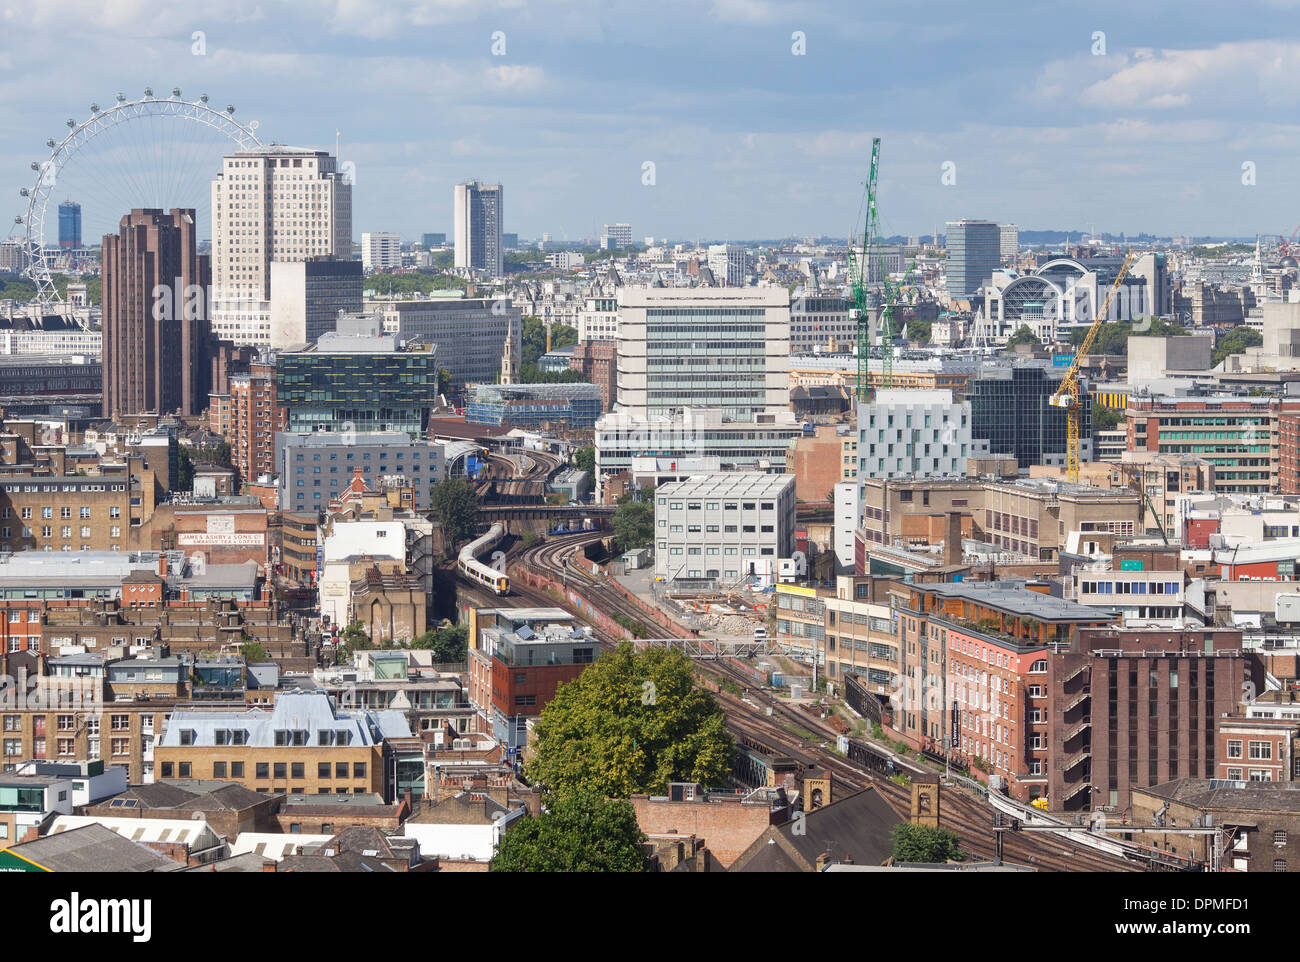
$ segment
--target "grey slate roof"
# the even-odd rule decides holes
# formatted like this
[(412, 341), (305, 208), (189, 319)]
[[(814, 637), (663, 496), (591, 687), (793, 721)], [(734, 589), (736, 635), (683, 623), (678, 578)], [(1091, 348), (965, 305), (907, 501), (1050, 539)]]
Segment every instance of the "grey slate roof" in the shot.
[(94, 823), (75, 829), (12, 846), (9, 851), (55, 872), (169, 872), (179, 870), (182, 866), (149, 848), (125, 838), (103, 825)]

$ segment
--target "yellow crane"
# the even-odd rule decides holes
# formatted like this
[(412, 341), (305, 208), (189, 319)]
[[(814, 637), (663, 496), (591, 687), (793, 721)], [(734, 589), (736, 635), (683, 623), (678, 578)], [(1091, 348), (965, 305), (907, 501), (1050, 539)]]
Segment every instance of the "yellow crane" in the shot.
[(1069, 481), (1078, 483), (1079, 477), (1079, 442), (1081, 405), (1078, 378), (1080, 365), (1106, 321), (1112, 296), (1119, 289), (1136, 257), (1136, 252), (1130, 250), (1124, 260), (1120, 269), (1074, 358), (1054, 395), (1049, 400), (1049, 404), (1056, 407), (1065, 408), (1067, 412), (1067, 476)]

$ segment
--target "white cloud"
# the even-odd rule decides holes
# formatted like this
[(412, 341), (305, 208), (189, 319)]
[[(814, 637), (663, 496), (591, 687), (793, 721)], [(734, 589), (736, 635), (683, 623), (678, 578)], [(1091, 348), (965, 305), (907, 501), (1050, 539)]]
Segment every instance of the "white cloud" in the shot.
[[(1140, 51), (1120, 60), (1120, 67), (1109, 76), (1086, 87), (1078, 99), (1082, 106), (1100, 108), (1143, 108), (1159, 110), (1217, 104), (1227, 98), (1239, 102), (1255, 96), (1266, 102), (1293, 102), (1300, 96), (1291, 80), (1300, 69), (1300, 43), (1276, 41), (1245, 41), (1226, 43), (1207, 49)], [(1094, 58), (1105, 63), (1111, 58)]]

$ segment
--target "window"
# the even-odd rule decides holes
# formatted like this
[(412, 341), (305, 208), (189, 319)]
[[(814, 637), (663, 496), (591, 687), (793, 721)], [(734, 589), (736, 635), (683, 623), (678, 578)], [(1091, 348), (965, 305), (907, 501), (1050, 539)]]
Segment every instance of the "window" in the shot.
[(169, 762), (161, 762), (161, 777), (165, 779), (173, 777), (173, 763)]
[(230, 762), (230, 773), (232, 778), (244, 778), (244, 762)]
[(1249, 744), (1249, 756), (1251, 760), (1270, 760), (1272, 757), (1272, 743), (1265, 741), (1255, 741), (1251, 740)]
[(1276, 846), (1286, 846), (1288, 837), (1286, 830), (1275, 830), (1273, 834), (1273, 844)]
[(348, 778), (348, 762), (337, 762), (335, 765), (335, 776), (338, 778)]
[(1227, 757), (1231, 759), (1239, 759), (1243, 757), (1243, 742), (1240, 740), (1228, 740), (1227, 745)]
[(305, 777), (305, 763), (299, 762), (294, 762), (291, 766), (291, 778), (296, 779), (301, 779)]
[(183, 779), (187, 779), (191, 777), (191, 763), (187, 762), (179, 762), (178, 765), (179, 777)]
[(285, 779), (287, 776), (287, 763), (274, 763), (273, 767), (275, 779)]
[(330, 779), (331, 767), (330, 762), (320, 762), (318, 765), (318, 778), (323, 779)]
[(353, 764), (353, 774), (354, 778), (362, 778), (366, 777), (366, 763), (358, 762)]
[(223, 779), (227, 777), (227, 762), (218, 761), (213, 763), (213, 779)]
[(258, 779), (264, 779), (269, 778), (270, 772), (269, 767), (269, 763), (260, 762), (255, 764), (255, 774)]

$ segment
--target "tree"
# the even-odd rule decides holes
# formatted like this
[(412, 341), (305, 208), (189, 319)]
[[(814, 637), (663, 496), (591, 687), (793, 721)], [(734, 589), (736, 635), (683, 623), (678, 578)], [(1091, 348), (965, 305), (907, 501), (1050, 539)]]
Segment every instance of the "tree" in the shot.
[(270, 656), (262, 645), (257, 642), (246, 642), (240, 646), (240, 652), (246, 663), (252, 663), (265, 662), (270, 660)]
[(1042, 348), (1042, 343), (1036, 335), (1031, 331), (1027, 325), (1022, 324), (1009, 338), (1006, 346), (1008, 350), (1014, 350), (1019, 344), (1026, 344), (1036, 348)]
[[(1157, 317), (1145, 318), (1135, 326), (1134, 322), (1114, 322), (1104, 323), (1099, 330), (1091, 348), (1091, 353), (1099, 355), (1127, 355), (1127, 339), (1132, 335), (1161, 337), (1184, 336), (1189, 333), (1183, 328)], [(1081, 346), (1087, 334), (1088, 328), (1077, 328), (1070, 334), (1070, 343), (1076, 347)]]
[(437, 516), (443, 532), (445, 546), (448, 550), (468, 539), (472, 534), (477, 521), (478, 505), (473, 487), (463, 479), (447, 479), (434, 484), (431, 494), (432, 507)]
[(1124, 418), (1123, 413), (1114, 409), (1106, 407), (1097, 402), (1093, 402), (1092, 415), (1093, 430), (1113, 430)]
[(526, 770), (529, 779), (547, 790), (561, 793), (580, 788), (623, 799), (633, 793), (665, 794), (670, 782), (685, 781), (711, 786), (724, 784), (730, 771), (733, 742), (721, 710), (711, 694), (696, 686), (692, 662), (683, 652), (657, 647), (638, 652), (626, 641), (611, 652), (606, 652), (576, 679), (561, 686), (543, 710), (536, 728), (536, 751)]
[(358, 620), (349, 624), (341, 633), (339, 645), (336, 654), (336, 663), (343, 664), (351, 661), (354, 653), (359, 650), (373, 649), (374, 645), (365, 631), (363, 623)]
[(574, 460), (578, 469), (585, 472), (590, 476), (594, 476), (595, 472), (595, 450), (594, 446), (589, 446), (578, 449), (575, 453)]
[(907, 321), (907, 331), (909, 341), (914, 344), (921, 344), (926, 343), (930, 340), (932, 323), (928, 320), (918, 319), (912, 319)]
[(613, 521), (615, 551), (622, 552), (648, 546), (653, 542), (655, 515), (653, 501), (639, 501), (625, 500), (617, 506)]
[(549, 796), (540, 815), (518, 821), (503, 834), (490, 864), (491, 872), (643, 872), (648, 868), (643, 846), (647, 839), (638, 826), (635, 810), (629, 801), (609, 801), (595, 792), (579, 790), (559, 796)]
[(1234, 328), (1218, 339), (1212, 354), (1212, 364), (1216, 366), (1230, 355), (1243, 353), (1247, 347), (1262, 346), (1263, 340), (1261, 333), (1243, 325)]
[(446, 395), (450, 392), (452, 381), (452, 376), (450, 371), (444, 367), (440, 367), (437, 374), (438, 386), (438, 393)]
[(425, 649), (432, 650), (437, 661), (444, 664), (459, 664), (467, 661), (468, 639), (468, 626), (445, 624), (416, 637), (409, 646), (414, 649)]
[(936, 826), (926, 826), (900, 823), (890, 832), (893, 843), (893, 857), (896, 862), (944, 863), (950, 860), (962, 860), (959, 837), (949, 830)]

